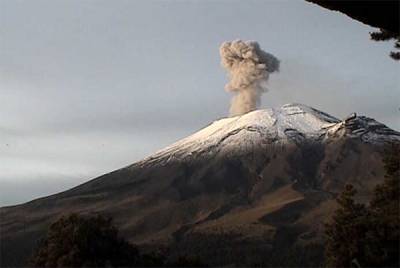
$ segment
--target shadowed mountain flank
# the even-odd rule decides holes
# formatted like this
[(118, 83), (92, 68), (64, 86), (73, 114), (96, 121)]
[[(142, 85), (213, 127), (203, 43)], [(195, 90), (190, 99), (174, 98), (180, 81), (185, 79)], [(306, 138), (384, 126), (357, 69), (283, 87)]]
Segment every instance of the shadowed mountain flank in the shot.
[(165, 248), (172, 254), (195, 254), (208, 259), (211, 265), (242, 264), (256, 264), (266, 264), (265, 256), (277, 256), (269, 261), (270, 265), (278, 266), (284, 264), (285, 256), (302, 255), (305, 249), (313, 248), (317, 252), (321, 252), (323, 224), (335, 207), (334, 198), (346, 183), (352, 183), (359, 191), (361, 200), (368, 200), (374, 186), (383, 180), (382, 150), (386, 142), (400, 141), (400, 134), (372, 119), (355, 115), (342, 120), (301, 104), (289, 104), (277, 109), (256, 110), (241, 116), (221, 119), (188, 137), (177, 142), (134, 164), (99, 177), (62, 193), (39, 199), (20, 205), (0, 208), (1, 266), (24, 266), (38, 238), (44, 235), (47, 226), (63, 214), (74, 212), (82, 214), (102, 213), (113, 218), (122, 235), (132, 242), (148, 248)]

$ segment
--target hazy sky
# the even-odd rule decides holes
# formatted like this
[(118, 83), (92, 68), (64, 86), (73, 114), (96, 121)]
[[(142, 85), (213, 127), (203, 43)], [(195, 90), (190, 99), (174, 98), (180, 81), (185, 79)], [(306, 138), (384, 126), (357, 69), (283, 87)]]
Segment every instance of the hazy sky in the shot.
[(354, 112), (372, 117), (399, 131), (400, 64), (390, 59), (388, 54), (394, 44), (390, 42), (379, 43), (370, 41), (368, 33), (374, 29), (338, 13), (326, 10), (302, 0), (278, 1), (108, 1), (0, 0), (0, 206), (22, 202), (69, 188), (102, 174), (132, 163), (228, 114), (230, 95), (223, 90), (227, 77), (220, 65), (218, 48), (223, 41), (236, 39), (257, 40), (263, 49), (277, 56), (281, 61), (280, 73), (271, 75), (269, 93), (264, 94), (262, 107), (276, 107), (289, 102), (300, 102), (320, 109), (340, 118)]

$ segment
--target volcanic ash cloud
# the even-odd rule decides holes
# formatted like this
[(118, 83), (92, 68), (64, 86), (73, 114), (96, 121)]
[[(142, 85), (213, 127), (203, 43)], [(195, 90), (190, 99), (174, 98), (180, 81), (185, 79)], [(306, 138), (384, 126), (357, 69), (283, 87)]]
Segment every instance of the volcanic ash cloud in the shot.
[(269, 74), (279, 70), (279, 60), (274, 56), (260, 49), (259, 44), (254, 41), (246, 41), (239, 40), (231, 42), (224, 42), (220, 48), (221, 64), (228, 72), (230, 80), (225, 86), (225, 90), (234, 93), (231, 103), (230, 112), (232, 116), (244, 114), (257, 108), (260, 104), (262, 92), (263, 93), (267, 91), (266, 85), (269, 77)]

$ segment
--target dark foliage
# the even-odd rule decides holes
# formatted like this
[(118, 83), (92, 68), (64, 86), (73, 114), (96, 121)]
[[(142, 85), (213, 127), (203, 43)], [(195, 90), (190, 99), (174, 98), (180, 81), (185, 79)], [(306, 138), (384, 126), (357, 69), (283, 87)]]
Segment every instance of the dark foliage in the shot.
[(326, 247), (326, 261), (328, 267), (350, 267), (353, 260), (355, 261), (360, 259), (363, 255), (361, 251), (364, 235), (365, 237), (366, 229), (365, 218), (367, 214), (367, 208), (362, 204), (356, 203), (353, 198), (356, 192), (352, 185), (346, 185), (345, 189), (341, 194), (337, 200), (340, 207), (335, 213), (333, 217), (333, 222), (326, 225), (327, 244)]
[[(305, 0), (314, 3), (328, 9), (341, 12), (358, 21), (380, 29), (380, 31), (370, 33), (371, 39), (377, 41), (387, 41), (395, 38), (395, 49), (399, 49), (400, 45), (399, 16), (399, 5), (400, 1), (396, 0), (383, 1), (377, 0), (362, 1), (354, 0), (349, 0), (345, 1), (339, 0)], [(392, 51), (389, 55), (396, 60), (400, 60), (400, 52)]]
[(383, 184), (377, 186), (374, 192), (374, 196), (368, 206), (354, 202), (354, 197), (356, 192), (352, 185), (347, 185), (345, 189), (337, 200), (339, 205), (330, 223), (326, 224), (326, 234), (327, 238), (326, 255), (326, 262), (328, 267), (348, 267), (352, 266), (371, 267), (399, 267), (400, 221), (400, 213), (399, 209), (400, 195), (400, 144), (391, 144), (385, 153), (384, 159), (386, 175)]
[[(371, 39), (375, 41), (388, 41), (394, 39), (395, 41), (395, 46), (394, 44), (395, 49), (400, 49), (400, 36), (398, 33), (394, 33), (383, 29), (380, 29), (380, 31), (370, 33)], [(394, 60), (400, 60), (400, 52), (396, 51), (392, 51), (391, 50), (390, 55)]]
[(202, 260), (198, 257), (194, 256), (180, 256), (174, 260), (169, 260), (171, 261), (166, 262), (165, 266), (168, 267), (206, 267), (206, 266)]
[(369, 211), (371, 216), (369, 220), (369, 229), (366, 235), (367, 239), (368, 253), (371, 258), (370, 263), (375, 266), (388, 267), (390, 266), (395, 267), (399, 267), (400, 241), (400, 143), (390, 145), (386, 151), (384, 159), (386, 174), (384, 183), (375, 188), (374, 196), (370, 203)]
[(115, 267), (136, 265), (139, 260), (139, 253), (137, 249), (124, 240), (119, 238), (117, 229), (112, 226), (111, 219), (100, 216), (92, 217), (83, 217), (73, 214), (68, 216), (64, 216), (50, 226), (46, 237), (40, 244), (38, 249), (31, 258), (31, 265), (38, 267), (101, 267), (110, 266)]
[(377, 0), (362, 1), (358, 0), (306, 0), (313, 3), (328, 9), (341, 12), (352, 18), (365, 24), (367, 24), (373, 27), (385, 29), (392, 32), (399, 34), (399, 8), (400, 8), (398, 0), (389, 0), (385, 1)]
[(112, 224), (111, 218), (106, 218), (102, 216), (89, 217), (85, 217), (74, 214), (62, 217), (50, 226), (46, 237), (40, 243), (38, 248), (32, 256), (30, 262), (32, 266), (39, 267), (204, 267), (205, 265), (198, 258), (189, 256), (179, 256), (175, 259), (171, 261), (161, 254), (153, 253), (141, 254), (138, 248), (118, 236), (118, 231)]

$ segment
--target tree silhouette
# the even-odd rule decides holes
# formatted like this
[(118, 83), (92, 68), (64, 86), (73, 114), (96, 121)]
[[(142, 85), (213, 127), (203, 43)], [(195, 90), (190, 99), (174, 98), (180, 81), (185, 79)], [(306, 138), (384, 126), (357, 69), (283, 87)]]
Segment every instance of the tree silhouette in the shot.
[(335, 212), (332, 223), (326, 224), (327, 245), (326, 248), (326, 260), (328, 267), (350, 267), (352, 262), (357, 262), (363, 255), (361, 251), (363, 240), (366, 230), (365, 218), (367, 213), (365, 205), (354, 202), (354, 198), (356, 191), (352, 185), (346, 185), (344, 190), (337, 200), (339, 207)]
[(73, 214), (68, 216), (64, 216), (50, 226), (46, 237), (41, 243), (38, 249), (33, 255), (31, 259), (31, 264), (36, 267), (109, 267), (132, 266), (139, 264), (139, 253), (137, 249), (126, 241), (118, 237), (118, 231), (112, 224), (111, 219), (100, 216), (92, 217), (84, 217)]
[[(399, 15), (400, 1), (396, 0), (383, 1), (377, 0), (362, 1), (354, 0), (340, 1), (342, 0), (305, 0), (327, 9), (342, 12), (351, 18), (379, 29), (379, 31), (370, 33), (371, 39), (375, 41), (387, 41), (393, 39), (395, 40), (394, 48), (397, 50), (400, 49), (400, 32)], [(391, 51), (390, 56), (395, 60), (400, 60), (400, 51)]]
[(113, 226), (111, 218), (107, 218), (100, 215), (93, 217), (72, 214), (67, 216), (63, 216), (51, 225), (46, 236), (40, 243), (38, 248), (31, 257), (30, 262), (32, 266), (37, 267), (205, 267), (204, 263), (197, 257), (193, 256), (178, 256), (173, 260), (167, 260), (166, 256), (154, 252), (141, 254), (138, 248), (118, 236), (118, 232), (117, 228)]
[(400, 224), (400, 143), (393, 143), (387, 148), (384, 159), (385, 169), (386, 173), (384, 183), (375, 187), (374, 195), (370, 203), (369, 211), (370, 215), (368, 231), (366, 235), (367, 239), (366, 244), (369, 262), (373, 266), (388, 267), (399, 266)]
[(352, 266), (361, 267), (399, 267), (400, 218), (400, 212), (399, 208), (400, 196), (400, 143), (394, 143), (389, 145), (385, 153), (384, 160), (386, 174), (384, 182), (376, 187), (374, 193), (373, 197), (368, 206), (354, 202), (354, 197), (356, 192), (353, 186), (347, 185), (337, 200), (339, 207), (335, 212), (330, 223), (326, 223), (326, 234), (327, 238), (326, 255), (326, 263), (328, 267), (348, 267)]
[[(383, 29), (378, 30), (380, 31), (375, 32), (371, 32), (370, 35), (371, 39), (375, 41), (388, 41), (394, 39), (395, 41), (394, 48), (398, 50), (400, 49), (400, 36), (398, 33), (394, 33)], [(391, 57), (395, 60), (400, 60), (400, 52), (398, 51), (391, 51), (390, 53), (390, 57)]]

